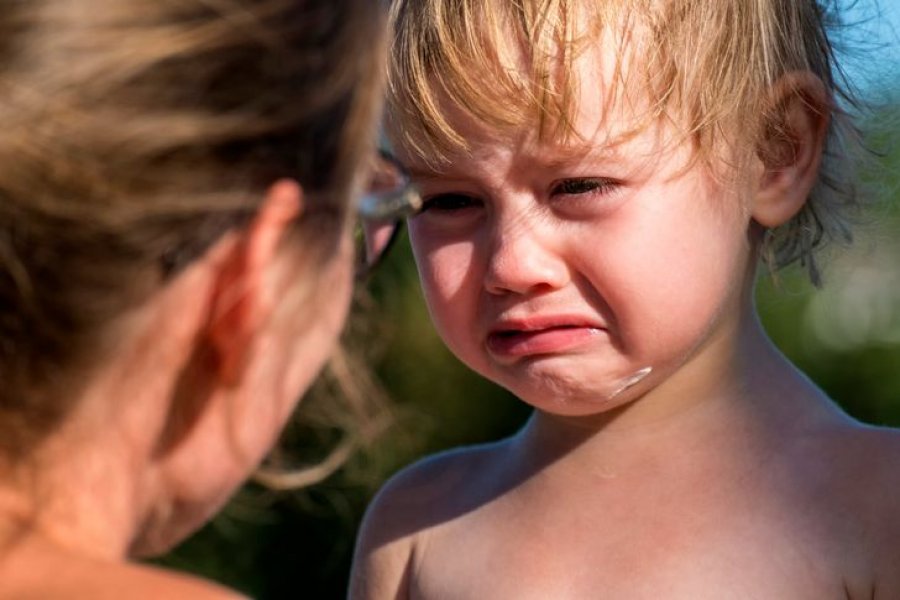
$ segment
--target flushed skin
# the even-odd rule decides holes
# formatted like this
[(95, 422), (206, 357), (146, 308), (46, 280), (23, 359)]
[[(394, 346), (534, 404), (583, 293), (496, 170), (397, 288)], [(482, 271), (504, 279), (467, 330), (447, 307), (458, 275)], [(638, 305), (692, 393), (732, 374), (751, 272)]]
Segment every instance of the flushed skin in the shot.
[[(510, 598), (892, 598), (900, 594), (900, 505), (892, 492), (900, 483), (900, 434), (851, 420), (772, 346), (755, 315), (752, 292), (763, 229), (785, 223), (802, 208), (817, 178), (827, 124), (827, 100), (822, 81), (808, 73), (791, 73), (770, 90), (791, 136), (770, 141), (790, 146), (783, 162), (753, 161), (745, 179), (716, 177), (702, 164), (690, 162), (691, 149), (669, 124), (659, 123), (615, 145), (604, 123), (627, 123), (632, 116), (623, 106), (608, 108), (587, 92), (604, 82), (581, 78), (577, 127), (587, 147), (541, 143), (528, 128), (513, 136), (495, 134), (448, 110), (454, 130), (463, 132), (471, 148), (438, 168), (407, 147), (403, 153), (424, 195), (426, 210), (410, 222), (410, 234), (425, 295), (435, 325), (449, 347), (471, 368), (504, 386), (536, 409), (526, 428), (505, 441), (438, 454), (403, 471), (384, 487), (370, 509), (359, 540), (350, 594), (351, 599)], [(581, 56), (582, 64), (609, 64), (608, 48)]]

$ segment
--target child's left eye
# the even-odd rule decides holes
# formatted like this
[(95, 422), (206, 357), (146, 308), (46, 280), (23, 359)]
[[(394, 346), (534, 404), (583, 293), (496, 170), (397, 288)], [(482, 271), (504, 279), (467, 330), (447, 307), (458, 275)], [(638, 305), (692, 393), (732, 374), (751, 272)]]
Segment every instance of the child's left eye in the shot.
[(551, 190), (551, 195), (578, 195), (596, 193), (603, 193), (609, 191), (616, 186), (616, 182), (610, 179), (604, 178), (579, 178), (577, 179), (568, 179), (557, 182)]

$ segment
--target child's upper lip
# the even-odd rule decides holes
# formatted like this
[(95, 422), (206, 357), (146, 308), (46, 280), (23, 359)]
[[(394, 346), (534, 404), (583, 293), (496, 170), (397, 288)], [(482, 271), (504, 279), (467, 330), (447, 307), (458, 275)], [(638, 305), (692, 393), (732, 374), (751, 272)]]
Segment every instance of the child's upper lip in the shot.
[(522, 332), (528, 332), (567, 327), (581, 327), (595, 329), (604, 329), (605, 325), (595, 318), (591, 318), (580, 315), (564, 314), (536, 314), (518, 317), (512, 317), (497, 319), (489, 331), (489, 335)]

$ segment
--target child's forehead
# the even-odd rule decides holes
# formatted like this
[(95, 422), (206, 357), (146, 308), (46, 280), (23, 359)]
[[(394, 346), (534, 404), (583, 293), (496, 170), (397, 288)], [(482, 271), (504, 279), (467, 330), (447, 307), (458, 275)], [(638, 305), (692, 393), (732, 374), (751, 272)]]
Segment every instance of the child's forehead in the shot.
[(640, 66), (643, 28), (639, 23), (624, 24), (619, 20), (594, 28), (580, 27), (572, 39), (547, 42), (527, 41), (511, 29), (505, 38), (471, 56), (461, 57), (448, 50), (446, 55), (430, 59), (431, 67), (427, 74), (418, 73), (419, 77), (400, 77), (392, 98), (389, 128), (396, 144), (411, 147), (420, 155), (445, 158), (448, 153), (468, 150), (483, 140), (505, 139), (526, 141), (531, 137), (554, 144), (554, 153), (584, 155), (586, 143), (595, 152), (616, 145), (651, 125), (654, 118), (651, 101)]
[(525, 172), (536, 178), (557, 177), (562, 174), (581, 175), (614, 174), (619, 177), (636, 177), (677, 151), (689, 161), (690, 149), (685, 150), (684, 144), (661, 127), (651, 125), (639, 130), (624, 132), (603, 130), (595, 132), (592, 138), (540, 139), (534, 133), (534, 129), (524, 128), (519, 136), (489, 135), (483, 132), (470, 138), (466, 147), (448, 151), (437, 161), (433, 155), (423, 155), (400, 141), (394, 148), (399, 159), (417, 182), (480, 179), (504, 179), (510, 169), (520, 176)]
[(464, 144), (450, 145), (439, 153), (424, 151), (416, 139), (410, 139), (405, 122), (395, 122), (387, 127), (399, 158), (409, 165), (421, 166), (423, 171), (442, 172), (450, 165), (477, 161), (481, 153), (495, 151), (499, 147), (511, 149), (538, 166), (554, 167), (588, 161), (593, 163), (618, 161), (622, 155), (649, 152), (665, 139), (672, 140), (673, 129), (663, 127), (663, 121), (651, 114), (646, 94), (628, 92), (625, 85), (615, 85), (614, 78), (625, 76), (612, 50), (599, 43), (585, 48), (573, 62), (570, 80), (574, 92), (565, 111), (546, 113), (524, 109), (515, 123), (493, 123), (475, 113), (470, 105), (440, 89), (434, 90), (435, 103), (445, 128), (459, 136)]
[[(690, 140), (693, 160), (728, 177), (743, 177), (758, 156), (760, 139), (771, 134), (770, 121), (779, 117), (779, 107), (770, 105), (772, 88), (785, 74), (808, 71), (825, 83), (830, 97), (850, 110), (833, 112), (827, 134), (826, 166), (807, 207), (785, 229), (782, 263), (810, 255), (824, 228), (843, 238), (841, 206), (857, 206), (852, 178), (863, 140), (852, 121), (857, 99), (836, 66), (830, 30), (841, 21), (832, 11), (832, 2), (816, 0), (393, 0), (392, 21), (394, 32), (389, 69), (388, 128), (394, 143), (432, 165), (448, 164), (448, 156), (469, 151), (472, 139), (444, 109), (454, 105), (489, 132), (513, 138), (528, 130), (544, 140), (568, 140), (591, 131), (641, 131), (648, 124), (664, 123), (678, 142)], [(626, 108), (634, 118), (626, 125), (613, 108)], [(838, 215), (831, 225), (824, 225), (817, 211)], [(594, 61), (581, 59), (594, 52)]]

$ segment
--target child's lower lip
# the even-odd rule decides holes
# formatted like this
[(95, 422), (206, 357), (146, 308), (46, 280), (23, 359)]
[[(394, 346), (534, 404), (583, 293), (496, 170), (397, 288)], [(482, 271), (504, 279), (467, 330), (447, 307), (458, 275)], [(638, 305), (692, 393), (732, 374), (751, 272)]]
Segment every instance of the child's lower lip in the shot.
[(554, 327), (532, 331), (502, 332), (493, 333), (488, 336), (487, 345), (490, 352), (495, 355), (510, 357), (519, 357), (533, 355), (557, 353), (575, 349), (594, 339), (599, 334), (600, 330), (596, 328), (576, 326), (578, 327)]

